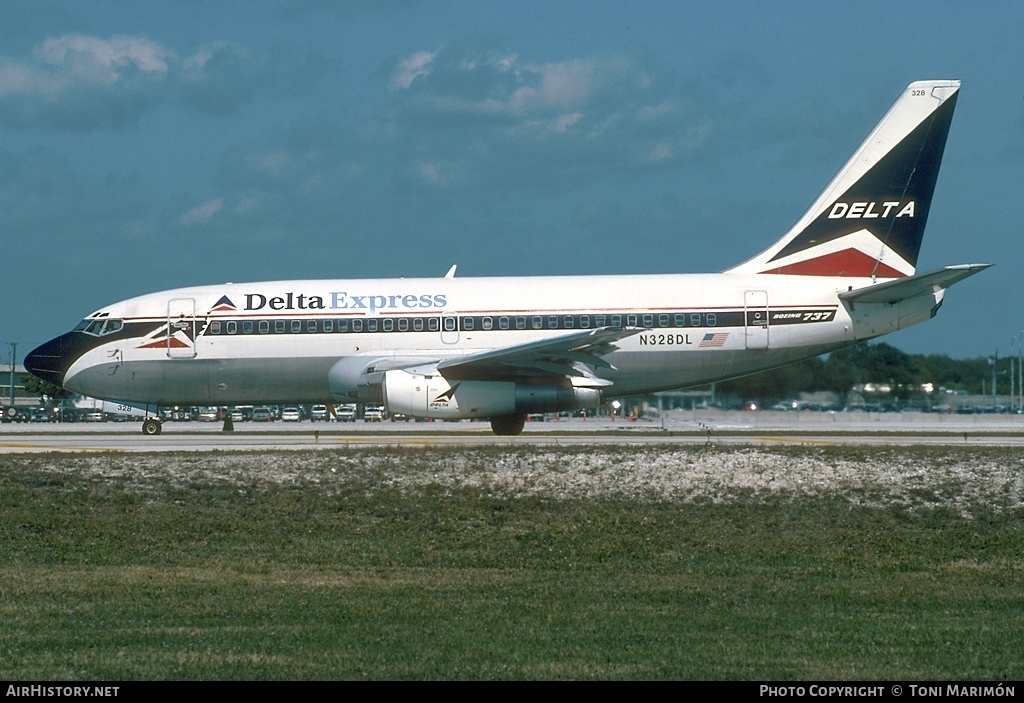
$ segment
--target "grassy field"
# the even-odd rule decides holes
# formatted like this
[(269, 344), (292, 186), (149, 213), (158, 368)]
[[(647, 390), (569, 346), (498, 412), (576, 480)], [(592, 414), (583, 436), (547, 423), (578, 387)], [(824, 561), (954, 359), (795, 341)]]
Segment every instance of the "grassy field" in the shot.
[(418, 448), (156, 455), (98, 454), (5, 455), (0, 463), (0, 679), (787, 679), (1020, 680), (1024, 675), (1020, 647), (1024, 618), (1024, 459), (999, 449), (690, 448), (624, 450)]

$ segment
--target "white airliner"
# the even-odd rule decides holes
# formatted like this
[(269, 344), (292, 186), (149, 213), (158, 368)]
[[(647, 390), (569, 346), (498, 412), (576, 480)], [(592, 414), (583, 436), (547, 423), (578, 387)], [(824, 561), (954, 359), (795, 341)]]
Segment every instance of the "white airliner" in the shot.
[(959, 265), (917, 275), (917, 259), (960, 82), (939, 80), (912, 83), (796, 225), (766, 251), (724, 272), (712, 274), (475, 278), (444, 277), (423, 279), (312, 280), (213, 285), (150, 294), (109, 305), (88, 316), (73, 330), (30, 352), (24, 364), (36, 376), (79, 393), (145, 409), (144, 434), (159, 434), (156, 406), (363, 402), (384, 403), (389, 412), (428, 418), (489, 418), (495, 434), (518, 435), (528, 413), (593, 407), (614, 398), (698, 385), (757, 372), (811, 357), (922, 322), (935, 315), (949, 286), (986, 268), (987, 264)]

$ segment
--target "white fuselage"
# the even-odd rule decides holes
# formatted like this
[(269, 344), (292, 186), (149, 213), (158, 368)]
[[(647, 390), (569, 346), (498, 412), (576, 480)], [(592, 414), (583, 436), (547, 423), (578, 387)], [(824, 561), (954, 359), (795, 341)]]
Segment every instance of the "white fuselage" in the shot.
[[(690, 386), (751, 373), (812, 356), (929, 319), (942, 299), (942, 290), (892, 304), (843, 304), (837, 293), (873, 284), (871, 279), (727, 273), (723, 274), (488, 278), (325, 280), (230, 284), (179, 289), (129, 299), (99, 310), (80, 325), (61, 353), (80, 343), (83, 352), (69, 360), (63, 380), (65, 388), (91, 396), (147, 404), (186, 404), (319, 403), (362, 399), (356, 379), (329, 375), (344, 358), (396, 366), (431, 365), (453, 357), (512, 347), (587, 329), (610, 327), (636, 328), (637, 332), (618, 340), (603, 358), (611, 366), (594, 368), (602, 399)], [(119, 321), (104, 328), (97, 321)]]

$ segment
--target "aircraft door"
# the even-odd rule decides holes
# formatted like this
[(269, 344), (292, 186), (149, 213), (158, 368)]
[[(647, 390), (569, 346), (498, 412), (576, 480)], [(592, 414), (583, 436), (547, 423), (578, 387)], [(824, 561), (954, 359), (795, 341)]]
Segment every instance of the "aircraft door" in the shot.
[(762, 290), (753, 290), (744, 292), (745, 334), (745, 348), (750, 350), (759, 349), (767, 349), (769, 345), (769, 317), (767, 292)]
[(458, 316), (449, 314), (443, 314), (440, 319), (441, 325), (441, 341), (445, 344), (454, 344), (458, 343), (460, 337), (458, 323)]
[(195, 299), (191, 298), (179, 298), (168, 301), (167, 311), (167, 357), (175, 359), (188, 359), (196, 357), (197, 353), (196, 336), (197, 331)]

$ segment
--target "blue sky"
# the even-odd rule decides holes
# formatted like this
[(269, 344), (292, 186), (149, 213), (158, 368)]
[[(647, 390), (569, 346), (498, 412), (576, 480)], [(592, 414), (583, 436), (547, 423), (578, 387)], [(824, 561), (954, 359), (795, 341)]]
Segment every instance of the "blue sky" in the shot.
[(911, 80), (955, 77), (963, 82), (918, 269), (988, 261), (998, 266), (952, 288), (937, 319), (885, 339), (905, 351), (969, 357), (1009, 353), (1010, 338), (1024, 330), (1020, 308), (1024, 191), (1024, 4), (1017, 2), (697, 2), (322, 0), (282, 3), (176, 0), (137, 2), (5, 1), (0, 26), (0, 273), (3, 290), (0, 342), (18, 342), (19, 357), (106, 303), (158, 290), (208, 283), (277, 279), (441, 276), (455, 262), (461, 276), (608, 273), (704, 272), (722, 270), (764, 249), (794, 223)]

